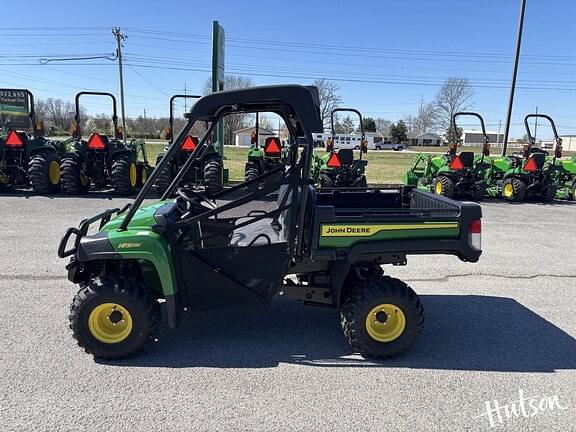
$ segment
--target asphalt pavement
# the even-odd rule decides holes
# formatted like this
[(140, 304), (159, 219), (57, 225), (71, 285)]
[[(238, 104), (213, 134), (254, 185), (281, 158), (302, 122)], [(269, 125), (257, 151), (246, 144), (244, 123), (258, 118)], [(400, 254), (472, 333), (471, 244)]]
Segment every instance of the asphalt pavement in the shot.
[[(45, 197), (16, 194), (0, 197), (0, 430), (5, 431), (157, 431), (211, 430), (234, 431), (329, 431), (336, 430), (387, 431), (394, 430), (433, 431), (491, 430), (487, 406), (508, 405), (510, 419), (503, 408), (492, 416), (496, 430), (576, 431), (576, 223), (576, 205), (507, 204), (494, 201), (483, 204), (483, 255), (477, 264), (463, 263), (454, 257), (438, 256), (409, 257), (408, 266), (386, 268), (386, 273), (407, 281), (421, 296), (426, 315), (425, 330), (415, 349), (392, 361), (367, 361), (351, 352), (342, 335), (336, 310), (303, 306), (280, 298), (272, 306), (188, 314), (178, 329), (169, 330), (164, 321), (156, 342), (139, 356), (121, 361), (98, 362), (77, 347), (68, 328), (67, 311), (77, 288), (66, 280), (65, 261), (56, 257), (56, 246), (66, 228), (105, 208), (122, 206), (127, 199), (108, 199), (100, 193), (81, 198)], [(544, 408), (528, 418), (510, 403), (519, 400), (520, 392)]]

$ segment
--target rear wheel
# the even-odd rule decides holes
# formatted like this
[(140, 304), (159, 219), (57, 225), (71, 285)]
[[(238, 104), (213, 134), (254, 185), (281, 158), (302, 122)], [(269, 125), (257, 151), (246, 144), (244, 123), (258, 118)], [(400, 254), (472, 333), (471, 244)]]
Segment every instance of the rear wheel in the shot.
[(206, 161), (204, 168), (204, 179), (205, 189), (207, 194), (211, 195), (216, 193), (223, 189), (223, 171), (222, 160), (218, 158), (211, 158)]
[(147, 174), (146, 165), (142, 162), (138, 162), (137, 165), (137, 183), (136, 187), (140, 188), (144, 187), (142, 186), (146, 183), (148, 172)]
[(474, 186), (473, 192), (472, 195), (472, 199), (476, 201), (480, 201), (484, 199), (486, 195), (486, 184), (483, 180), (482, 182), (477, 182)]
[(365, 357), (388, 358), (399, 354), (411, 348), (416, 342), (423, 329), (424, 317), (423, 308), (417, 295), (409, 286), (400, 280), (384, 276), (376, 276), (357, 280), (356, 284), (343, 301), (340, 309), (341, 323), (345, 336), (353, 349)]
[(141, 350), (150, 340), (160, 321), (160, 307), (150, 291), (137, 280), (118, 278), (119, 279), (94, 280), (76, 294), (71, 305), (69, 319), (74, 338), (86, 352), (100, 358), (115, 359), (130, 356)]
[(82, 169), (79, 157), (75, 155), (68, 155), (62, 159), (60, 167), (62, 189), (68, 194), (73, 195), (83, 194), (88, 192), (90, 184), (90, 179), (85, 174)]
[(356, 187), (358, 187), (362, 188), (367, 187), (367, 180), (365, 175), (361, 175), (357, 180), (356, 185)]
[(111, 181), (115, 193), (122, 195), (128, 195), (133, 193), (138, 182), (138, 171), (136, 163), (129, 155), (122, 155), (113, 160), (111, 170)]
[(434, 192), (437, 194), (442, 195), (448, 198), (453, 198), (455, 193), (455, 186), (453, 181), (449, 177), (444, 175), (439, 175), (441, 176), (436, 177), (434, 185)]
[(515, 178), (507, 178), (502, 185), (502, 195), (505, 200), (512, 202), (521, 202), (525, 200), (527, 195), (527, 188), (525, 183), (521, 179)]
[(320, 174), (319, 179), (319, 183), (321, 188), (332, 188), (334, 187), (334, 183), (332, 179), (329, 175), (325, 174)]
[(250, 161), (246, 163), (245, 170), (245, 181), (247, 182), (253, 180), (259, 176), (260, 174), (260, 170), (258, 164)]
[[(172, 181), (172, 162), (169, 162), (159, 175), (156, 180), (154, 184), (154, 188), (157, 194), (161, 195), (165, 192)], [(156, 166), (161, 162), (162, 157), (161, 155), (157, 157)]]
[(58, 192), (60, 188), (61, 175), (59, 158), (55, 151), (42, 151), (32, 156), (28, 164), (28, 177), (35, 193), (44, 194), (49, 194)]
[(549, 182), (542, 187), (542, 201), (545, 202), (552, 202), (554, 199), (556, 191), (555, 186), (553, 183)]

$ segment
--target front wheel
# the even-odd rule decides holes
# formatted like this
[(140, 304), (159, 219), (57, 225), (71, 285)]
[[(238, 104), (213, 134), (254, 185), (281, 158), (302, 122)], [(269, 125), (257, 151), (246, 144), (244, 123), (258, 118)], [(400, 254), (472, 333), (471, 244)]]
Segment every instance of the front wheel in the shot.
[(442, 195), (448, 198), (453, 198), (455, 191), (455, 187), (454, 183), (451, 178), (445, 175), (441, 175), (436, 177), (434, 185), (434, 192), (439, 195)]
[(72, 195), (84, 194), (88, 192), (91, 182), (84, 171), (82, 165), (78, 156), (74, 154), (63, 156), (60, 167), (62, 188), (67, 194)]
[(206, 193), (209, 195), (215, 194), (216, 193), (223, 189), (223, 167), (222, 160), (218, 158), (211, 158), (206, 161), (204, 168), (204, 181)]
[(327, 174), (320, 174), (319, 179), (319, 184), (321, 188), (334, 188), (334, 183), (331, 177)]
[(114, 280), (94, 280), (76, 294), (71, 305), (69, 319), (74, 338), (86, 352), (100, 358), (111, 359), (123, 358), (134, 354), (142, 349), (150, 340), (160, 321), (160, 309), (159, 304), (148, 289), (138, 281), (118, 278)]
[(358, 279), (356, 284), (343, 300), (340, 310), (342, 328), (345, 336), (349, 343), (355, 351), (366, 357), (389, 358), (409, 350), (416, 342), (423, 329), (424, 317), (423, 308), (417, 295), (409, 286), (400, 280), (385, 276), (375, 276), (364, 279)]

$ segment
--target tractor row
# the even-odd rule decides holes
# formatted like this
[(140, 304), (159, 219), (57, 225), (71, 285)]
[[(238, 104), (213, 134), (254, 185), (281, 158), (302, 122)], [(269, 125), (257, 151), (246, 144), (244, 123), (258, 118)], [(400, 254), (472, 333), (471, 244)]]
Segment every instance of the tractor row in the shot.
[[(457, 118), (461, 116), (473, 116), (479, 120), (484, 141), (481, 153), (477, 154), (471, 151), (458, 151), (458, 142), (450, 143), (449, 151), (444, 155), (418, 154), (412, 168), (402, 176), (404, 184), (413, 186), (451, 198), (459, 198), (481, 200), (486, 197), (502, 198), (511, 202), (521, 202), (530, 199), (548, 203), (556, 199), (576, 200), (576, 156), (569, 158), (562, 158), (562, 142), (558, 135), (554, 121), (550, 116), (539, 114), (529, 114), (524, 119), (528, 140), (521, 153), (496, 157), (490, 157), (490, 145), (483, 118), (479, 114), (471, 112), (458, 112), (452, 117), (451, 128), (453, 138), (458, 135)], [(535, 146), (536, 141), (528, 124), (531, 118), (543, 118), (550, 123), (555, 139), (554, 154)]]

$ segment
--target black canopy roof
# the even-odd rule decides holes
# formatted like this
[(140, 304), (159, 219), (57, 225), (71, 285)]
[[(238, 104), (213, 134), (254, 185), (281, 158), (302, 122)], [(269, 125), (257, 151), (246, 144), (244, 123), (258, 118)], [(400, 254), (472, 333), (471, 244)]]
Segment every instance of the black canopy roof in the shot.
[(210, 94), (201, 98), (195, 103), (187, 117), (191, 117), (210, 122), (215, 120), (220, 114), (238, 112), (274, 112), (286, 119), (293, 118), (299, 131), (323, 132), (323, 124), (320, 118), (319, 97), (317, 88), (312, 86), (290, 85), (273, 85), (218, 92)]

